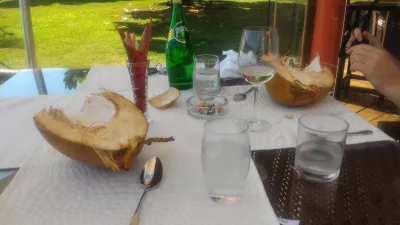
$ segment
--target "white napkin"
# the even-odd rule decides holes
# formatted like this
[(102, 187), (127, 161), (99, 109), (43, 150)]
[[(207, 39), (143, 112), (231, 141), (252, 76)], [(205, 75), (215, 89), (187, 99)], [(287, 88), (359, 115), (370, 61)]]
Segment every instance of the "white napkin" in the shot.
[(253, 65), (257, 63), (257, 59), (255, 55), (252, 51), (250, 51), (247, 53), (241, 52), (239, 56), (239, 59), (241, 66), (246, 66)]
[(227, 51), (223, 51), (223, 55), (226, 55), (226, 58), (220, 62), (220, 74), (221, 78), (226, 78), (224, 79), (231, 78), (240, 78), (242, 77), (239, 72), (238, 61), (238, 53), (233, 50), (229, 50)]
[(238, 78), (243, 78), (240, 74), (238, 62), (240, 57), (240, 61), (242, 66), (247, 65), (252, 65), (256, 63), (257, 61), (255, 54), (251, 51), (247, 53), (241, 52), (240, 56), (239, 55), (238, 53), (233, 50), (229, 50), (227, 51), (223, 51), (223, 55), (226, 55), (226, 58), (220, 62), (221, 79), (222, 78), (228, 79), (231, 78), (231, 79)]

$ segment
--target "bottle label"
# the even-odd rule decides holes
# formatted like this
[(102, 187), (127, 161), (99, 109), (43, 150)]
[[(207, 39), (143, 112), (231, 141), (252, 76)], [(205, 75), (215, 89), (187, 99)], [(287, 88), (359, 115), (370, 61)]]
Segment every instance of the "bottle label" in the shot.
[(188, 36), (188, 30), (184, 23), (182, 21), (177, 23), (176, 24), (173, 29), (170, 30), (168, 36), (168, 41), (174, 39), (179, 42), (182, 43), (186, 43)]

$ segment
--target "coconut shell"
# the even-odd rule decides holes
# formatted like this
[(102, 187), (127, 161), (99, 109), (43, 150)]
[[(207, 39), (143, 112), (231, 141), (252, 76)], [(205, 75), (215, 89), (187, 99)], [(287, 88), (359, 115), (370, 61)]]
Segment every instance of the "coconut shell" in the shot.
[[(320, 101), (327, 96), (329, 92), (333, 89), (334, 80), (334, 76), (330, 69), (323, 67), (323, 72), (314, 72), (300, 71), (295, 69), (289, 68), (285, 65), (282, 65), (277, 71), (275, 75), (269, 82), (265, 84), (267, 90), (272, 99), (279, 103), (283, 105), (290, 106), (303, 106), (313, 104)], [(311, 78), (318, 76), (322, 76), (319, 78), (323, 78), (323, 82), (313, 84), (312, 81), (306, 84), (296, 79), (296, 75), (300, 75), (301, 77), (308, 76)]]
[(146, 119), (140, 110), (130, 101), (122, 96), (112, 92), (107, 91), (96, 95), (103, 97), (114, 106), (115, 114), (105, 123), (96, 124), (92, 126), (86, 126), (70, 119), (66, 116), (62, 110), (54, 108), (44, 109), (35, 115), (33, 119), (37, 128), (48, 143), (60, 152), (70, 158), (96, 167), (110, 168), (114, 171), (118, 171), (131, 168), (131, 158), (136, 156), (141, 152), (148, 129), (148, 124)]
[(154, 107), (158, 109), (165, 109), (171, 106), (177, 102), (175, 101), (179, 98), (180, 94), (179, 90), (175, 88), (169, 88), (168, 90), (161, 94), (153, 97), (149, 99), (149, 103)]

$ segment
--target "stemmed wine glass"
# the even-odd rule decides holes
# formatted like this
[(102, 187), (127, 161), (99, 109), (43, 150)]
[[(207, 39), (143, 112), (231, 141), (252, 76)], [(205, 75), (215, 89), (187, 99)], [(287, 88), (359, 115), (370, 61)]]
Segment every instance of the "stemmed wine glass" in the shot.
[(279, 42), (278, 32), (276, 28), (270, 27), (256, 26), (254, 27), (249, 27), (244, 29), (241, 40), (239, 51), (238, 63), (240, 72), (245, 79), (255, 87), (254, 95), (253, 118), (249, 119), (249, 130), (253, 132), (263, 132), (269, 130), (271, 126), (271, 124), (264, 120), (256, 118), (256, 106), (258, 93), (260, 86), (266, 83), (275, 75), (277, 67), (280, 65)]

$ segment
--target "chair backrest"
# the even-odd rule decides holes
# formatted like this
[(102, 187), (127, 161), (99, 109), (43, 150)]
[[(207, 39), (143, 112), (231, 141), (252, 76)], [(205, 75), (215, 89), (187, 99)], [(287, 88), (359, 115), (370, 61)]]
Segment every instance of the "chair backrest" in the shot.
[(395, 10), (388, 12), (388, 14), (386, 22), (386, 32), (383, 38), (382, 39), (384, 48), (388, 50), (393, 56), (399, 60), (400, 60), (400, 45), (398, 45), (398, 41), (400, 37), (400, 6), (395, 9)]

